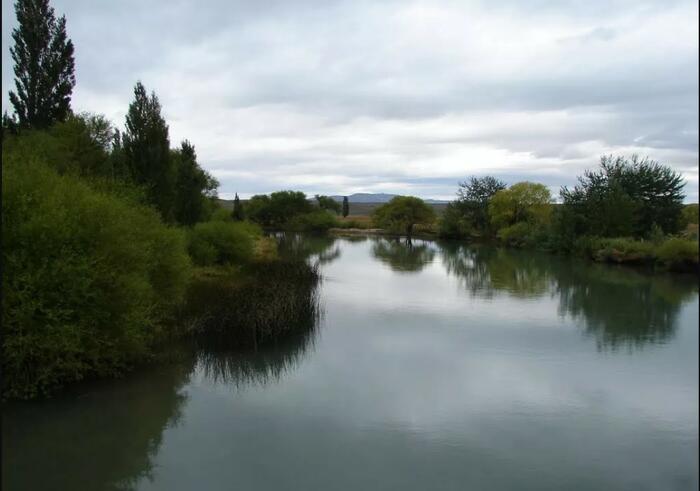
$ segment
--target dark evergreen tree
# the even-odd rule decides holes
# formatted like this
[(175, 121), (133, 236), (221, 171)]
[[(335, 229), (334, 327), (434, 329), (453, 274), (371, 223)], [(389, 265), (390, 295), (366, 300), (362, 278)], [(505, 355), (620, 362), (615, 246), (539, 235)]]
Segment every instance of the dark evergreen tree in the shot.
[(175, 193), (174, 218), (178, 224), (190, 226), (204, 220), (207, 208), (207, 200), (218, 185), (218, 182), (198, 165), (195, 149), (189, 141), (184, 140), (180, 149), (173, 151), (172, 161), (177, 173)]
[(10, 50), (14, 65), (16, 91), (9, 91), (9, 97), (17, 116), (19, 126), (23, 128), (46, 128), (58, 121), (65, 121), (70, 112), (70, 99), (75, 82), (74, 67), (74, 48), (71, 40), (67, 37), (65, 16), (56, 19), (54, 11), (47, 0), (17, 0), (15, 7), (18, 25), (11, 34), (15, 44)]
[(130, 104), (126, 119), (125, 131), (122, 136), (122, 145), (125, 163), (131, 177), (135, 183), (144, 187), (149, 200), (159, 211), (166, 221), (171, 221), (174, 217), (175, 179), (174, 167), (171, 162), (169, 144), (169, 131), (168, 126), (161, 114), (161, 108), (158, 98), (153, 92), (148, 96), (145, 87), (138, 81), (134, 89), (134, 101)]
[(343, 217), (347, 217), (349, 213), (349, 204), (348, 197), (346, 196), (344, 196), (342, 206), (342, 215)]
[(237, 221), (241, 221), (245, 219), (243, 207), (240, 201), (238, 194), (236, 193), (234, 198), (232, 214), (232, 218)]

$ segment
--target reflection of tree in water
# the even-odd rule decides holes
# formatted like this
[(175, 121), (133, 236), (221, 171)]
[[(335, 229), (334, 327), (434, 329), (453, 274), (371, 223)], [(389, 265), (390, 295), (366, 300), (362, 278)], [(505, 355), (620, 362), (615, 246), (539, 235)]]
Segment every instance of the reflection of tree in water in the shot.
[(674, 335), (678, 313), (682, 304), (697, 294), (697, 285), (683, 277), (670, 278), (664, 275), (643, 274), (637, 271), (596, 264), (584, 264), (577, 262), (560, 269), (557, 279), (557, 290), (559, 297), (559, 310), (561, 315), (568, 315), (582, 322), (587, 333), (595, 337), (599, 348), (641, 347), (648, 343), (659, 343), (667, 341)]
[(340, 248), (336, 244), (336, 238), (325, 235), (298, 234), (292, 233), (280, 233), (275, 236), (278, 242), (278, 249), (281, 256), (289, 259), (298, 260), (308, 260), (312, 263), (320, 265), (329, 263), (339, 258), (341, 254)]
[(631, 268), (615, 267), (539, 253), (482, 247), (470, 247), (453, 243), (442, 243), (441, 250), (443, 263), (448, 273), (459, 278), (462, 285), (471, 295), (490, 298), (502, 292), (517, 298), (539, 297), (548, 294), (559, 297), (559, 315), (569, 315), (583, 324), (587, 333), (595, 336), (599, 347), (615, 349), (624, 345), (630, 347), (666, 341), (674, 334), (677, 316), (682, 304), (697, 294), (697, 284), (681, 276), (672, 277), (656, 274), (644, 274)]
[(63, 395), (53, 400), (9, 405), (3, 409), (2, 462), (2, 488), (10, 490), (50, 489), (83, 490), (118, 490), (133, 489), (138, 479), (151, 477), (153, 468), (152, 460), (161, 444), (163, 430), (177, 423), (187, 398), (180, 390), (188, 382), (193, 363), (188, 358), (183, 364), (176, 366), (166, 366), (144, 373), (137, 373), (123, 381), (101, 383), (96, 386), (91, 385), (91, 391), (75, 395)]
[(440, 243), (443, 263), (448, 273), (455, 276), (461, 281), (462, 285), (471, 295), (488, 298), (492, 298), (496, 293), (503, 292), (515, 297), (523, 298), (540, 296), (544, 294), (550, 289), (552, 281), (548, 258), (539, 254), (505, 250), (488, 247), (470, 247), (452, 242)]
[(402, 272), (420, 272), (425, 266), (433, 261), (435, 254), (435, 250), (426, 243), (421, 241), (411, 241), (409, 238), (404, 240), (398, 238), (394, 239), (379, 239), (375, 240), (372, 248), (372, 254), (378, 259), (389, 266), (393, 271)]
[(275, 342), (261, 346), (257, 352), (238, 350), (201, 350), (197, 357), (197, 369), (203, 376), (212, 381), (240, 387), (248, 385), (263, 385), (269, 382), (279, 381), (284, 375), (294, 370), (314, 346), (314, 341), (316, 334), (316, 324), (312, 323), (306, 330), (299, 330)]

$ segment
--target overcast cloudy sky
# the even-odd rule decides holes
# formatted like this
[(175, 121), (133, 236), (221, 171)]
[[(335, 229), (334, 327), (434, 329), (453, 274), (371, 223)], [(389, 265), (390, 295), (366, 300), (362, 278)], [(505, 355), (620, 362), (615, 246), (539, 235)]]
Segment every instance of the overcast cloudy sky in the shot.
[[(57, 12), (66, 14), (69, 34), (76, 46), (77, 85), (73, 97), (73, 109), (104, 113), (121, 127), (137, 79), (159, 95), (169, 124), (172, 146), (187, 137), (196, 145), (200, 163), (221, 181), (220, 196), (226, 197), (293, 188), (313, 193), (389, 192), (450, 199), (459, 181), (472, 174), (493, 174), (510, 183), (528, 179), (548, 184), (556, 194), (560, 185), (571, 184), (582, 170), (596, 165), (600, 155), (640, 153), (675, 167), (688, 179), (687, 201), (698, 201), (698, 1), (579, 1), (346, 1), (310, 0), (294, 1), (52, 0)], [(13, 79), (9, 48), (15, 19), (11, 0), (2, 0), (2, 108), (8, 107), (7, 94)]]

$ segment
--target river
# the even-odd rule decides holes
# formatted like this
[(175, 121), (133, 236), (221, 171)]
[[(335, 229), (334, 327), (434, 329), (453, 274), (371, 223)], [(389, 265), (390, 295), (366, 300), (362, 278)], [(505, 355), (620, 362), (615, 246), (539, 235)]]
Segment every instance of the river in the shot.
[(679, 275), (654, 274), (538, 253), (417, 240), (304, 238), (308, 260), (319, 263), (323, 277), (319, 295), (321, 314), (307, 332), (255, 352), (205, 353), (134, 373), (120, 380), (86, 384), (47, 401), (7, 404), (3, 410), (3, 490), (18, 490), (372, 490), (689, 490), (698, 488), (698, 281)]

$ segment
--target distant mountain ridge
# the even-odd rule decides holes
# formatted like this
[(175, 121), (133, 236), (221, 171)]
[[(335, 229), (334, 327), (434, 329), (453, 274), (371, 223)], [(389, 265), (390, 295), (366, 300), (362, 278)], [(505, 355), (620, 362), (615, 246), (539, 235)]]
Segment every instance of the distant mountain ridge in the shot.
[[(356, 193), (347, 196), (349, 203), (384, 203), (388, 202), (395, 197), (400, 195), (395, 194), (379, 193)], [(447, 203), (450, 201), (431, 199), (423, 200), (427, 203), (436, 204)], [(331, 198), (338, 202), (342, 202), (344, 197), (341, 195), (332, 195)]]

